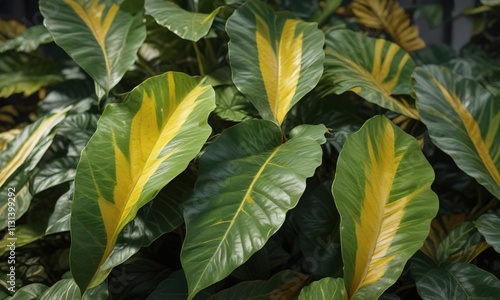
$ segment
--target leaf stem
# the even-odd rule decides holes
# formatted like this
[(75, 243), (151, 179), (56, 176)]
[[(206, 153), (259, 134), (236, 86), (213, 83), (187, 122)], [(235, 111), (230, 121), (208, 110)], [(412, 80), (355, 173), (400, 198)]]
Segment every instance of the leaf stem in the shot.
[(205, 75), (205, 69), (203, 64), (202, 55), (202, 54), (196, 42), (193, 42), (194, 47), (198, 64), (200, 74), (203, 78)]

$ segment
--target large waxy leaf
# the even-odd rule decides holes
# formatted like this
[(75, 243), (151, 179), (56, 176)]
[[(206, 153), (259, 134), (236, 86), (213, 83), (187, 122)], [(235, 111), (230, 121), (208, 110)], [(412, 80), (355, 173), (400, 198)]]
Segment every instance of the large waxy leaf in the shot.
[(315, 87), (323, 71), (324, 46), (324, 36), (315, 23), (310, 23), (288, 18), (284, 15), (277, 14), (264, 4), (257, 1), (249, 1), (237, 10), (228, 20), (226, 30), (230, 38), (229, 49), (229, 57), (233, 73), (233, 80), (236, 86), (254, 105), (264, 119), (275, 121), (281, 124), (290, 108)]
[(437, 212), (438, 200), (430, 186), (434, 178), (433, 170), (424, 157), (416, 140), (394, 125), (386, 117), (378, 116), (368, 120), (361, 129), (347, 138), (338, 160), (336, 175), (332, 188), (336, 205), (341, 216), (341, 242), (344, 265), (344, 278), (350, 299), (375, 299), (398, 279), (406, 262), (422, 245), (429, 231), (430, 223)]
[(117, 84), (136, 59), (136, 53), (146, 37), (146, 31), (143, 22), (143, 11), (139, 9), (130, 9), (131, 0), (124, 1), (119, 5), (115, 1), (103, 0), (92, 0), (88, 1), (78, 0), (40, 0), (40, 10), (44, 18), (44, 22), (57, 44), (63, 48), (73, 59), (79, 65), (107, 92)]
[(83, 291), (101, 282), (110, 271), (101, 268), (113, 249), (119, 233), (135, 216), (139, 208), (151, 200), (165, 185), (186, 168), (190, 160), (195, 157), (212, 130), (207, 124), (208, 115), (215, 107), (214, 91), (210, 86), (200, 85), (199, 80), (180, 73), (166, 73), (147, 80), (132, 91), (123, 104), (112, 104), (107, 106), (98, 124), (97, 130), (82, 153), (75, 177), (75, 189), (71, 219), (71, 233), (73, 237), (71, 249), (71, 268), (75, 280)]
[(166, 27), (180, 37), (184, 39), (190, 40), (195, 42), (206, 36), (212, 25), (213, 21), (221, 8), (218, 8), (209, 14), (190, 12), (183, 9), (174, 3), (167, 0), (145, 0), (145, 8), (147, 13), (154, 17), (158, 24)]
[(418, 26), (411, 25), (411, 20), (396, 0), (379, 0), (375, 1), (369, 0), (355, 0), (352, 4), (352, 11), (357, 18), (359, 23), (374, 29), (382, 29), (388, 33), (394, 42), (398, 44), (402, 48), (409, 52), (421, 49), (425, 47), (425, 43), (419, 36)]
[(325, 71), (322, 79), (325, 83), (321, 90), (326, 94), (334, 93), (339, 94), (349, 91), (353, 91), (365, 99), (387, 109), (418, 119), (419, 115), (415, 107), (396, 95), (411, 94), (411, 74), (416, 66), (409, 55), (397, 45), (386, 40), (367, 37), (361, 33), (348, 30), (334, 30), (326, 36), (326, 46)]
[(417, 96), (417, 106), (420, 112), (423, 122), (427, 127), (432, 141), (442, 150), (452, 157), (460, 168), (488, 189), (495, 197), (500, 198), (500, 139), (500, 101), (474, 80), (462, 77), (453, 73), (445, 67), (430, 66), (416, 70), (413, 75), (416, 82), (414, 86)]
[(445, 215), (439, 216), (433, 219), (431, 223), (431, 228), (428, 236), (421, 250), (425, 254), (432, 259), (437, 262), (437, 250), (440, 244), (453, 229), (455, 227), (460, 224), (468, 218), (465, 214), (454, 214), (452, 215)]
[[(9, 188), (15, 189), (16, 197), (16, 219), (20, 218), (28, 208), (31, 197), (28, 190), (28, 173), (34, 169), (52, 142), (55, 132), (54, 128), (63, 121), (67, 111), (65, 110), (57, 113), (49, 114), (24, 128), (7, 146), (0, 154), (0, 190), (3, 195), (8, 195)], [(4, 229), (7, 224), (7, 215), (8, 197), (0, 197), (0, 229)]]
[(497, 211), (497, 213), (489, 213), (485, 214), (478, 218), (475, 224), (480, 233), (482, 234), (488, 243), (490, 245), (494, 248), (496, 252), (500, 253), (500, 215)]
[(41, 25), (37, 25), (29, 28), (21, 35), (9, 40), (0, 43), (0, 53), (2, 53), (11, 50), (15, 50), (21, 52), (30, 52), (34, 51), (42, 44), (48, 43), (53, 41), (51, 34), (48, 31), (45, 26)]
[(336, 278), (336, 279), (328, 277), (314, 282), (302, 290), (299, 296), (299, 300), (307, 300), (311, 299), (318, 300), (342, 300), (347, 299), (346, 290), (345, 292), (344, 282), (342, 278)]
[(276, 274), (268, 280), (259, 280), (242, 282), (228, 289), (222, 291), (209, 298), (211, 300), (221, 300), (244, 299), (294, 299), (306, 282), (309, 276), (289, 270), (285, 270)]
[[(282, 134), (280, 129), (275, 123), (264, 120), (249, 120), (228, 129), (209, 147), (201, 158), (199, 175), (193, 196), (186, 203), (185, 208), (186, 236), (181, 255), (181, 260), (186, 273), (191, 299), (200, 290), (222, 279), (247, 260), (258, 250), (262, 248), (270, 236), (278, 230), (285, 220), (286, 212), (295, 206), (305, 188), (305, 180), (312, 175), (321, 161), (322, 153), (319, 140), (324, 138), (325, 129), (322, 125), (310, 126), (308, 130), (282, 144)], [(318, 137), (317, 127), (323, 128)]]
[(419, 254), (412, 258), (411, 268), (411, 272), (415, 280), (418, 293), (424, 300), (472, 299), (497, 299), (500, 292), (500, 282), (494, 275), (483, 270), (472, 264), (447, 262), (437, 265), (431, 260), (424, 255)]

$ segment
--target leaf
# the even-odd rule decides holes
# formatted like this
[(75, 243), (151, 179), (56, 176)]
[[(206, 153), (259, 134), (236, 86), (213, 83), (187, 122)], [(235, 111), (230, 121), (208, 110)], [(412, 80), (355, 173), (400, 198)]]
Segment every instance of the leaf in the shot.
[(186, 225), (186, 236), (181, 254), (181, 261), (186, 273), (191, 299), (200, 290), (222, 279), (247, 260), (254, 253), (263, 247), (270, 236), (278, 230), (285, 220), (286, 212), (295, 206), (305, 188), (305, 179), (313, 175), (315, 168), (320, 165), (322, 153), (315, 128), (311, 127), (309, 135), (293, 138), (282, 144), (281, 129), (274, 123), (264, 120), (248, 120), (226, 130), (213, 142), (200, 159), (200, 171), (193, 196), (186, 202), (184, 214)]
[(376, 299), (399, 278), (406, 262), (422, 245), (429, 231), (430, 223), (437, 212), (438, 206), (437, 196), (430, 188), (434, 178), (433, 170), (422, 153), (416, 140), (404, 132), (383, 116), (376, 116), (365, 123), (361, 129), (348, 137), (339, 156), (336, 173), (332, 188), (335, 202), (341, 217), (341, 240), (345, 285), (350, 299)]
[[(168, 278), (159, 283), (154, 291), (148, 296), (147, 300), (162, 300), (166, 299), (171, 300), (185, 300), (188, 296), (188, 289), (185, 275), (182, 269), (172, 273)], [(205, 289), (198, 294), (195, 298), (197, 300), (204, 300), (209, 298), (213, 294)]]
[[(7, 146), (0, 154), (0, 190), (3, 195), (8, 195), (8, 188), (14, 188), (16, 195), (16, 219), (20, 218), (28, 208), (31, 196), (28, 191), (28, 175), (36, 166), (52, 142), (55, 132), (54, 128), (65, 118), (66, 111), (61, 111), (57, 113), (49, 114), (24, 128)], [(8, 197), (1, 197), (0, 200), (0, 228), (3, 229), (7, 226), (7, 215)]]
[(51, 287), (47, 290), (44, 293), (40, 298), (40, 300), (51, 300), (55, 299), (68, 300), (77, 300), (81, 299), (81, 294), (79, 289), (77, 285), (73, 279), (62, 279), (56, 283)]
[(494, 275), (483, 270), (471, 264), (461, 263), (451, 263), (447, 262), (437, 266), (429, 259), (422, 254), (412, 259), (411, 271), (415, 279), (418, 293), (423, 300), (434, 300), (441, 299), (445, 300), (452, 299), (496, 299), (500, 291), (500, 282)]
[(54, 210), (49, 218), (47, 227), (45, 231), (45, 235), (61, 232), (70, 231), (70, 222), (71, 210), (72, 198), (74, 191), (74, 184), (72, 183), (68, 191), (59, 197), (55, 205)]
[(394, 0), (381, 0), (377, 1), (361, 0), (356, 0), (352, 3), (351, 7), (354, 14), (357, 18), (358, 22), (368, 27), (376, 29), (382, 29), (388, 33), (394, 42), (406, 51), (409, 52), (425, 48), (425, 43), (419, 36), (418, 26), (411, 25), (411, 20), (400, 5)]
[(467, 217), (465, 214), (454, 214), (452, 215), (446, 215), (438, 216), (432, 220), (431, 224), (431, 228), (428, 236), (423, 246), (420, 250), (437, 263), (437, 250), (440, 244), (453, 228), (465, 221)]
[(18, 290), (16, 292), (12, 297), (7, 299), (11, 300), (36, 300), (40, 299), (41, 295), (49, 288), (43, 284), (37, 283), (31, 283), (33, 284), (26, 285), (22, 287)]
[(312, 283), (308, 286), (304, 287), (299, 296), (298, 300), (307, 300), (311, 299), (320, 300), (342, 300), (347, 299), (347, 294), (345, 290), (343, 278), (328, 278), (328, 277)]
[(54, 38), (55, 42), (68, 53), (75, 62), (79, 65), (108, 93), (120, 80), (136, 59), (136, 54), (146, 37), (146, 31), (143, 22), (143, 12), (140, 8), (133, 13), (125, 9), (128, 0), (119, 4), (113, 1), (93, 0), (88, 1), (80, 0), (40, 0), (40, 10), (44, 18), (44, 23)]
[(6, 20), (0, 19), (0, 42), (3, 42), (21, 35), (25, 32), (26, 29), (24, 25), (20, 22), (16, 20)]
[(494, 6), (499, 6), (500, 4), (500, 0), (480, 0), (481, 3), (485, 5)]
[(496, 252), (500, 253), (500, 213), (488, 213), (479, 217), (475, 222), (475, 224), (480, 233), (482, 234), (488, 243), (490, 245), (494, 248)]
[(148, 79), (128, 94), (123, 104), (111, 104), (107, 106), (99, 121), (97, 130), (82, 153), (76, 173), (74, 195), (71, 219), (71, 234), (78, 239), (72, 239), (70, 260), (73, 276), (82, 291), (103, 281), (110, 270), (101, 269), (113, 249), (121, 230), (135, 217), (138, 210), (156, 196), (160, 189), (185, 169), (189, 163), (198, 153), (211, 131), (206, 118), (215, 107), (214, 90), (209, 86), (200, 85), (199, 80), (180, 73), (170, 72)]
[(56, 63), (41, 57), (35, 54), (31, 54), (16, 52), (8, 52), (0, 55), (0, 98), (5, 98), (18, 93), (22, 93), (24, 97), (28, 97), (42, 88), (49, 85), (60, 82), (64, 79), (60, 66)]
[(182, 174), (174, 179), (166, 186), (162, 189), (154, 199), (139, 210), (136, 217), (124, 227), (117, 240), (115, 247), (103, 267), (105, 269), (110, 269), (124, 262), (138, 252), (142, 247), (146, 247), (150, 245), (163, 234), (172, 231), (183, 223), (183, 202), (190, 196), (195, 181)]
[(288, 19), (284, 14), (275, 14), (267, 5), (254, 1), (249, 1), (235, 11), (227, 21), (226, 30), (230, 39), (229, 46), (229, 58), (233, 74), (233, 80), (236, 86), (254, 105), (264, 119), (274, 121), (281, 124), (290, 108), (316, 86), (323, 71), (324, 50), (323, 52), (324, 36), (315, 23), (309, 23), (293, 19)]
[(475, 179), (496, 197), (500, 199), (500, 144), (494, 141), (500, 140), (500, 102), (490, 93), (475, 81), (452, 73), (447, 68), (435, 66), (429, 66), (416, 70), (413, 75), (415, 81), (414, 88), (418, 99), (417, 104), (423, 122), (427, 127), (432, 141), (442, 150), (452, 157), (460, 169)]
[(33, 195), (57, 185), (74, 179), (76, 166), (78, 161), (79, 157), (71, 156), (65, 157), (60, 157), (42, 165), (32, 180), (32, 184), (30, 186), (33, 191)]
[(236, 122), (240, 122), (247, 119), (253, 119), (255, 115), (259, 115), (256, 110), (247, 98), (242, 95), (234, 86), (223, 86), (215, 89), (216, 93), (216, 102), (217, 106), (214, 112), (221, 118), (227, 120)]
[(167, 0), (146, 0), (145, 5), (146, 13), (154, 17), (157, 23), (167, 28), (181, 38), (195, 42), (207, 35), (212, 25), (214, 19), (217, 15), (221, 7), (218, 8), (209, 14), (190, 12), (183, 9), (174, 3)]
[(365, 99), (382, 107), (410, 117), (419, 120), (418, 112), (415, 107), (397, 95), (411, 94), (411, 74), (416, 66), (409, 55), (395, 44), (382, 39), (374, 39), (357, 32), (346, 30), (334, 30), (326, 36), (326, 47), (325, 70), (322, 80), (324, 84), (321, 89), (324, 94), (341, 94), (347, 91), (352, 91)]
[(18, 52), (32, 52), (36, 50), (40, 45), (52, 42), (53, 40), (51, 35), (48, 31), (45, 26), (41, 25), (37, 25), (29, 28), (20, 35), (12, 39), (0, 42), (0, 54), (10, 50), (14, 50)]
[(244, 299), (251, 299), (255, 300), (260, 299), (291, 299), (298, 294), (300, 290), (309, 278), (309, 276), (290, 270), (285, 270), (276, 274), (268, 280), (245, 281), (222, 291), (209, 298), (211, 300), (221, 300)]
[(461, 262), (468, 263), (483, 251), (490, 247), (485, 241), (472, 222), (466, 221), (459, 224), (450, 231), (438, 246), (436, 256), (438, 264), (439, 263), (447, 261), (452, 262)]

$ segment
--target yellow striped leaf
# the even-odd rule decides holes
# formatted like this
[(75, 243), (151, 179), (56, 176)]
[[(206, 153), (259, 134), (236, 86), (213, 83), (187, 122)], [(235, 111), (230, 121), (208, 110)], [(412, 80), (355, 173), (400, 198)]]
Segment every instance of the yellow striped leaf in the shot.
[(106, 93), (118, 83), (128, 69), (135, 61), (137, 52), (146, 37), (146, 30), (143, 21), (143, 10), (139, 1), (126, 0), (118, 4), (114, 1), (104, 0), (40, 0), (40, 11), (44, 17), (44, 23), (54, 38), (55, 42), (65, 50), (73, 59), (79, 65), (103, 88)]
[(344, 278), (349, 299), (376, 299), (399, 278), (407, 260), (422, 246), (429, 231), (431, 220), (436, 215), (438, 207), (438, 198), (430, 188), (434, 175), (432, 168), (426, 160), (416, 140), (402, 131), (383, 116), (378, 116), (371, 119), (357, 132), (348, 137), (339, 156), (336, 174), (332, 189), (336, 205), (341, 216), (341, 245), (344, 264)]
[(186, 168), (190, 160), (196, 156), (211, 132), (207, 122), (208, 115), (215, 108), (215, 97), (213, 89), (209, 86), (199, 84), (200, 80), (180, 73), (168, 73), (148, 79), (130, 93), (123, 104), (108, 105), (99, 121), (97, 130), (82, 153), (75, 177), (75, 189), (71, 219), (72, 242), (70, 259), (72, 274), (82, 291), (95, 286), (104, 280), (111, 270), (102, 267), (113, 249), (120, 231), (136, 216), (138, 209), (153, 199), (163, 187)]
[(324, 36), (315, 23), (309, 23), (294, 19), (290, 19), (281, 14), (277, 14), (265, 4), (257, 1), (249, 1), (236, 11), (228, 20), (226, 30), (230, 38), (229, 49), (229, 57), (233, 73), (233, 80), (236, 86), (255, 106), (263, 118), (281, 124), (291, 107), (316, 86), (323, 71), (324, 46)]
[(320, 90), (324, 95), (334, 93), (339, 94), (349, 91), (355, 92), (366, 100), (388, 109), (415, 119), (419, 119), (419, 114), (413, 103), (408, 102), (400, 95), (409, 95), (411, 91), (411, 74), (415, 68), (415, 64), (409, 55), (397, 45), (386, 40), (370, 38), (360, 33), (347, 30), (335, 30), (328, 34), (326, 40), (326, 48), (325, 69)]
[(500, 101), (473, 79), (466, 78), (455, 74), (445, 67), (430, 66), (417, 69), (414, 74), (415, 83), (414, 87), (417, 95), (417, 105), (422, 117), (422, 121), (427, 127), (432, 141), (442, 150), (452, 157), (459, 167), (465, 172), (474, 178), (496, 197), (500, 199), (500, 142)]
[[(7, 225), (8, 217), (8, 193), (12, 191), (16, 194), (16, 219), (20, 218), (28, 209), (31, 198), (28, 188), (28, 175), (36, 166), (51, 144), (55, 133), (54, 128), (64, 120), (67, 110), (64, 110), (56, 113), (49, 114), (26, 127), (10, 141), (0, 154), (0, 192), (5, 196), (0, 198), (0, 229), (4, 229)], [(8, 189), (13, 187), (13, 191)]]
[(356, 0), (351, 4), (352, 11), (357, 18), (358, 22), (368, 27), (375, 29), (381, 29), (387, 32), (394, 42), (398, 44), (402, 48), (409, 52), (425, 48), (425, 43), (419, 36), (419, 31), (417, 26), (411, 24), (411, 20), (402, 7), (398, 4), (396, 0)]

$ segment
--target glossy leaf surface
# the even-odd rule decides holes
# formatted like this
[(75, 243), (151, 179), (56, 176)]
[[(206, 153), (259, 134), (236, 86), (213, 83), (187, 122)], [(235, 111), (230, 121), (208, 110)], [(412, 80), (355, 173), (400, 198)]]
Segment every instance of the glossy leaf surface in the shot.
[(341, 217), (341, 242), (344, 265), (344, 278), (349, 299), (376, 299), (399, 278), (406, 262), (422, 245), (429, 231), (431, 219), (437, 214), (438, 202), (437, 197), (430, 188), (434, 178), (433, 170), (423, 155), (416, 140), (402, 131), (383, 116), (378, 116), (368, 120), (359, 131), (349, 136), (339, 156), (336, 173), (332, 189), (336, 205)]
[(277, 14), (265, 4), (255, 1), (249, 1), (235, 11), (228, 20), (226, 30), (230, 38), (229, 49), (229, 57), (233, 73), (233, 80), (236, 86), (254, 105), (264, 119), (275, 121), (281, 124), (290, 108), (315, 87), (323, 71), (324, 46), (324, 36), (315, 23), (309, 23), (294, 19), (287, 18), (284, 14)]
[(411, 93), (411, 74), (415, 67), (414, 63), (408, 53), (395, 44), (385, 40), (371, 38), (359, 33), (348, 30), (336, 30), (329, 33), (326, 37), (326, 47), (325, 70), (322, 80), (325, 86), (321, 86), (324, 94), (341, 94), (347, 91), (352, 91), (365, 99), (382, 107), (405, 115), (415, 119), (419, 118), (418, 112), (414, 106), (396, 95), (405, 95)]
[(474, 80), (462, 77), (452, 73), (448, 68), (434, 66), (416, 69), (413, 76), (416, 82), (414, 86), (417, 96), (417, 106), (420, 112), (423, 122), (427, 127), (432, 141), (442, 150), (452, 157), (460, 168), (488, 189), (496, 198), (500, 198), (500, 139), (500, 101)]
[(143, 22), (143, 10), (134, 6), (134, 9), (130, 9), (131, 0), (123, 1), (119, 5), (116, 1), (102, 0), (40, 0), (40, 10), (44, 18), (44, 23), (54, 38), (55, 42), (69, 54), (75, 62), (83, 68), (102, 88), (106, 93), (118, 83), (128, 69), (135, 61), (137, 52), (146, 37), (146, 31)]
[(269, 237), (278, 230), (285, 220), (286, 212), (295, 206), (305, 188), (305, 180), (312, 175), (321, 162), (322, 150), (317, 140), (324, 136), (325, 127), (319, 137), (315, 125), (310, 128), (309, 134), (304, 133), (283, 143), (281, 130), (275, 123), (264, 120), (249, 120), (228, 129), (208, 148), (200, 160), (200, 170), (193, 197), (185, 204), (186, 237), (181, 254), (181, 260), (186, 273), (191, 299), (200, 290), (222, 279), (247, 260), (258, 250), (262, 248)]
[(156, 196), (160, 189), (186, 168), (190, 160), (194, 158), (201, 148), (211, 131), (206, 118), (215, 107), (214, 90), (209, 86), (199, 84), (199, 79), (180, 73), (169, 72), (149, 79), (134, 89), (127, 97), (124, 103), (108, 105), (99, 121), (97, 130), (82, 153), (76, 174), (74, 195), (71, 219), (71, 235), (78, 238), (72, 240), (71, 251), (71, 265), (73, 276), (83, 292), (105, 279), (110, 270), (103, 270), (102, 267), (114, 247), (120, 232), (136, 215), (138, 210)]

